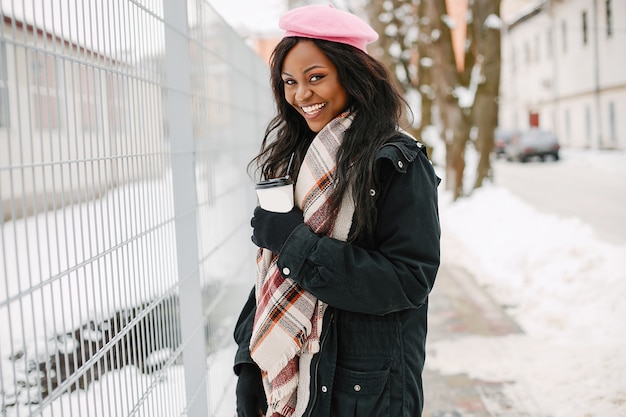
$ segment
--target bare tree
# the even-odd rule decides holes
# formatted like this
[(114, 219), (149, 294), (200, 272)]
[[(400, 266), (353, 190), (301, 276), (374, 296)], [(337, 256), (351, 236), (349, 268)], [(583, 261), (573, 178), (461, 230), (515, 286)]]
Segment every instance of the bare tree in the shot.
[(452, 41), (452, 22), (448, 15), (446, 0), (372, 0), (364, 6), (372, 26), (382, 35), (374, 49), (376, 56), (390, 68), (398, 85), (406, 94), (415, 90), (421, 98), (420, 125), (413, 130), (419, 136), (425, 127), (434, 124), (432, 117), (432, 104), (438, 108), (440, 131), (446, 146), (446, 189), (451, 190), (456, 200), (464, 194), (465, 151), (470, 139), (470, 132), (476, 132), (472, 142), (480, 156), (474, 188), (480, 187), (490, 172), (490, 159), (493, 148), (493, 133), (497, 122), (500, 62), (500, 33), (499, 20), (500, 0), (469, 0), (470, 11), (467, 23), (467, 38), (463, 65), (457, 66)]
[(457, 69), (457, 65), (452, 43), (452, 38), (445, 0), (421, 0), (420, 5), (420, 32), (426, 40), (427, 47), (433, 63), (431, 71), (432, 81), (432, 87), (435, 93), (435, 101), (440, 113), (443, 139), (446, 145), (446, 189), (451, 190), (455, 199), (462, 195), (463, 187), (463, 175), (465, 167), (465, 151), (471, 127), (471, 112), (467, 109), (462, 108), (459, 102), (459, 89), (462, 85), (462, 79)]

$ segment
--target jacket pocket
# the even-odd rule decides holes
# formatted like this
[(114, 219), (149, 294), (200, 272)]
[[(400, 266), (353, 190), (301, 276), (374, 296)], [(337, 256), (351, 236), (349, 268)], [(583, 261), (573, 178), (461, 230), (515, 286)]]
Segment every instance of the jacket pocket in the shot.
[(388, 386), (390, 370), (388, 369), (377, 371), (355, 371), (340, 367), (336, 368), (331, 405), (331, 417), (371, 417), (388, 416), (390, 404), (390, 394)]

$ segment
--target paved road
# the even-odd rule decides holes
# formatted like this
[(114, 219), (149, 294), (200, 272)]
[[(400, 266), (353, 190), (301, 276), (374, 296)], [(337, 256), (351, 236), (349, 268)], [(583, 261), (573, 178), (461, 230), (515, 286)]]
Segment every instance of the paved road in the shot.
[(494, 165), (494, 183), (507, 188), (516, 195), (541, 211), (569, 217), (576, 217), (592, 227), (600, 240), (619, 245), (626, 245), (626, 168), (626, 153), (605, 153), (591, 152), (587, 155), (582, 151), (564, 151), (562, 161), (555, 161), (521, 163), (498, 160)]

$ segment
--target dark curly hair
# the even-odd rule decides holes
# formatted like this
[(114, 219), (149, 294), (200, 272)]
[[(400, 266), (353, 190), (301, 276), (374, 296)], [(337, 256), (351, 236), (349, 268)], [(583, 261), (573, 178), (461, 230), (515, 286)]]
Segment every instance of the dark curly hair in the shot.
[(390, 80), (390, 74), (383, 64), (357, 48), (344, 44), (321, 40), (286, 36), (274, 49), (271, 59), (271, 83), (278, 113), (270, 122), (266, 130), (259, 154), (250, 162), (249, 169), (255, 167), (261, 178), (271, 178), (284, 175), (291, 153), (295, 154), (291, 175), (296, 179), (305, 154), (316, 133), (310, 130), (305, 120), (285, 99), (283, 81), (281, 74), (284, 60), (289, 51), (300, 41), (312, 41), (328, 57), (338, 71), (339, 81), (347, 93), (349, 109), (355, 112), (355, 117), (350, 127), (346, 132), (337, 156), (337, 184), (331, 197), (332, 208), (337, 209), (343, 195), (351, 184), (355, 206), (355, 223), (349, 241), (373, 233), (377, 213), (374, 199), (368, 194), (377, 184), (374, 171), (374, 163), (378, 150), (385, 144), (397, 138), (397, 128), (405, 101)]

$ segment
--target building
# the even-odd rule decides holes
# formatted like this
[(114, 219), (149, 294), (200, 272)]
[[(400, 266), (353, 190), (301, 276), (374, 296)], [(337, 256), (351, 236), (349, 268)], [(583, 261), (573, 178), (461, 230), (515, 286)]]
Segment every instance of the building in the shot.
[[(128, 57), (114, 51), (103, 52), (96, 46), (70, 39), (76, 29), (53, 31), (51, 27), (37, 27), (32, 22), (34, 18), (4, 14), (0, 26), (0, 202), (1, 211), (0, 222), (99, 198), (111, 188), (131, 182), (162, 176), (166, 168), (166, 153), (177, 134), (170, 132), (166, 106), (166, 86), (164, 80), (165, 57), (161, 44), (142, 54), (134, 52)], [(196, 93), (192, 98), (193, 135), (197, 138), (230, 138), (236, 128), (234, 107), (246, 90), (254, 91), (255, 85), (232, 82), (233, 74), (223, 57), (228, 57), (243, 67), (254, 67), (251, 55), (238, 52), (246, 46), (234, 44), (228, 26), (212, 25), (203, 29), (195, 27), (190, 28), (191, 82)], [(120, 163), (122, 155), (135, 155), (149, 152), (154, 158), (136, 161), (136, 166), (125, 166)], [(89, 167), (95, 160), (101, 166), (95, 173)], [(54, 186), (54, 181), (63, 181), (63, 189)], [(11, 203), (19, 197), (23, 204)]]
[(626, 114), (626, 55), (623, 48), (626, 43), (626, 2), (617, 0), (543, 0), (530, 5), (508, 20), (502, 39), (501, 100), (500, 104), (499, 125), (503, 127), (525, 129), (532, 125), (555, 131), (564, 146), (600, 149), (626, 149), (626, 118), (618, 116)]
[[(5, 14), (0, 23), (0, 169), (0, 199), (2, 210), (0, 221), (19, 218), (50, 209), (97, 198), (112, 187), (139, 179), (136, 172), (151, 172), (154, 177), (160, 175), (164, 170), (163, 159), (155, 158), (147, 168), (141, 160), (135, 169), (128, 169), (117, 163), (121, 155), (150, 151), (156, 154), (164, 152), (163, 124), (152, 124), (143, 108), (148, 104), (161, 109), (161, 90), (159, 86), (142, 82), (140, 70), (128, 64), (22, 19)], [(137, 75), (134, 80), (120, 75), (125, 71), (135, 71)], [(101, 164), (96, 173), (87, 167), (95, 160)], [(66, 185), (61, 190), (53, 185), (55, 181), (63, 181)], [(11, 203), (19, 197), (23, 204)], [(143, 95), (132, 94), (140, 90)]]

